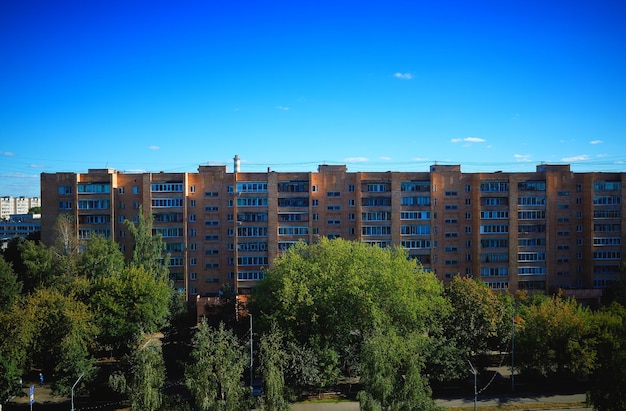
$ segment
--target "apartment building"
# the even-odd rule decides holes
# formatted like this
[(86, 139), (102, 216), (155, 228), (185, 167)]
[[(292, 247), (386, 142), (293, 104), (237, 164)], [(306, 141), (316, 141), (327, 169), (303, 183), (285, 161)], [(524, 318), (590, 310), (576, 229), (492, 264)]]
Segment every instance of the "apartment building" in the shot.
[(0, 249), (6, 249), (11, 240), (16, 237), (26, 238), (40, 231), (40, 222), (41, 214), (14, 214), (5, 219), (0, 220)]
[(477, 276), (495, 290), (521, 290), (549, 293), (562, 289), (571, 296), (598, 297), (603, 289), (619, 278), (619, 269), (624, 253), (624, 217), (623, 206), (625, 173), (573, 173), (568, 165), (539, 165), (535, 172), (511, 173), (462, 173), (460, 165), (433, 165), (428, 172), (348, 172), (346, 165), (319, 165), (317, 172), (241, 172), (237, 156), (232, 173), (224, 166), (201, 165), (195, 173), (152, 173), (128, 174), (109, 169), (92, 169), (85, 173), (42, 173), (42, 239), (47, 245), (53, 241), (53, 228), (58, 215), (71, 214), (76, 222), (76, 235), (82, 241), (98, 234), (114, 239), (128, 255), (133, 248), (124, 220), (137, 221), (140, 207), (154, 216), (154, 232), (162, 235), (169, 253), (171, 276), (177, 288), (186, 290), (189, 298), (213, 297), (226, 285), (240, 295), (247, 295), (274, 260), (297, 241), (313, 242), (321, 236), (361, 241), (383, 247), (402, 246), (427, 269), (434, 271), (441, 280), (448, 281), (456, 274)]
[(0, 197), (0, 220), (4, 220), (8, 219), (12, 215), (18, 215), (27, 214), (30, 209), (34, 207), (38, 207), (42, 204), (39, 197), (27, 197), (23, 196), (17, 197), (8, 196)]

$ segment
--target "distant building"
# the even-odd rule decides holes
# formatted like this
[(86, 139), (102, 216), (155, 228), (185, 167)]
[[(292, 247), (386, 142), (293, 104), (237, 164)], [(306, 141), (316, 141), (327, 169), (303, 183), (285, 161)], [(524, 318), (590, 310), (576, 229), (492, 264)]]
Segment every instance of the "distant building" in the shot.
[(32, 207), (41, 207), (41, 202), (39, 197), (23, 197), (25, 196), (18, 197), (4, 196), (0, 198), (0, 220), (7, 219), (10, 215), (23, 214), (27, 214)]
[(0, 248), (4, 249), (10, 240), (16, 237), (20, 237), (25, 238), (41, 230), (41, 214), (17, 214), (8, 216), (9, 217), (0, 221)]
[(598, 297), (602, 289), (618, 279), (625, 250), (623, 203), (626, 173), (573, 173), (568, 165), (539, 165), (535, 172), (462, 173), (460, 165), (432, 165), (429, 172), (348, 172), (345, 165), (320, 165), (317, 172), (240, 172), (238, 156), (232, 173), (224, 166), (200, 166), (196, 173), (150, 173), (128, 174), (109, 169), (92, 169), (85, 173), (41, 173), (42, 211), (42, 242), (52, 244), (54, 224), (59, 214), (71, 214), (77, 222), (76, 235), (82, 241), (98, 233), (116, 240), (128, 256), (133, 242), (123, 221), (137, 221), (139, 208), (154, 216), (154, 232), (163, 235), (170, 261), (171, 277), (177, 287), (186, 291), (189, 298), (197, 299), (217, 296), (221, 287), (227, 286), (240, 295), (248, 295), (274, 259), (298, 241), (314, 242), (317, 237), (344, 238), (382, 247), (400, 246), (446, 283), (456, 274), (480, 277), (491, 289), (548, 293), (563, 289), (573, 296)]

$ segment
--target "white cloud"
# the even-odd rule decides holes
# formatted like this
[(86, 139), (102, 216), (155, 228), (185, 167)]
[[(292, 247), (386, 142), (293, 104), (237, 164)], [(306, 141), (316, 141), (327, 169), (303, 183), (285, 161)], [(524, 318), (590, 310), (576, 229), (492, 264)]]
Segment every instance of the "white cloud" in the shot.
[(520, 116), (519, 113), (515, 113), (512, 118), (514, 120), (519, 120)]
[(589, 160), (589, 156), (587, 155), (579, 155), (577, 156), (568, 157), (562, 158), (561, 162), (562, 161), (565, 162), (569, 162), (584, 161)]
[(289, 110), (289, 107), (281, 106), (276, 106), (274, 107), (280, 110), (287, 111)]
[(364, 157), (348, 157), (350, 158), (346, 158), (343, 160), (347, 163), (352, 163), (365, 162), (369, 161), (369, 159)]
[(151, 150), (158, 150), (161, 148), (158, 146), (154, 145), (150, 145), (148, 148)]
[(388, 161), (392, 160), (392, 158), (387, 156), (381, 156), (379, 159), (383, 161)]
[(0, 152), (0, 155), (10, 157), (15, 156), (15, 153), (11, 152)]
[(35, 168), (40, 169), (47, 168), (47, 166), (46, 165), (36, 164), (32, 164), (28, 166), (31, 168)]
[(602, 140), (593, 140), (588, 143), (594, 145), (601, 144), (604, 142)]
[(517, 162), (530, 162), (531, 160), (531, 155), (525, 154), (515, 154), (514, 157)]
[(396, 78), (404, 80), (411, 80), (413, 77), (414, 76), (410, 73), (403, 73), (397, 72), (392, 75)]
[(422, 158), (416, 157), (411, 159), (413, 160), (411, 161), (429, 161), (429, 159), (427, 158)]
[(451, 142), (454, 143), (464, 142), (471, 143), (479, 143), (486, 142), (486, 140), (481, 138), (475, 137), (467, 137), (462, 139), (460, 138), (455, 138), (451, 139)]

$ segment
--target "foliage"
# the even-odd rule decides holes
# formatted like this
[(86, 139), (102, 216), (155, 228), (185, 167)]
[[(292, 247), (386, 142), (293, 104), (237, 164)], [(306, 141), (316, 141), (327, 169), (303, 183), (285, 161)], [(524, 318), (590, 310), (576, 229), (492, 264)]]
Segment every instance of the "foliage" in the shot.
[(452, 312), (445, 321), (444, 331), (446, 339), (453, 343), (462, 358), (458, 363), (464, 366), (470, 358), (475, 363), (489, 350), (503, 350), (510, 339), (511, 333), (510, 327), (512, 315), (511, 304), (505, 304), (505, 300), (492, 292), (484, 283), (479, 280), (467, 277), (455, 276), (447, 290), (447, 295), (453, 308)]
[(0, 311), (8, 307), (15, 302), (21, 291), (22, 287), (22, 283), (18, 281), (17, 277), (13, 271), (11, 264), (7, 263), (4, 258), (0, 258), (0, 284), (3, 284), (0, 288)]
[(191, 361), (186, 370), (186, 384), (198, 408), (205, 411), (230, 411), (243, 410), (249, 408), (243, 381), (243, 373), (248, 359), (245, 348), (231, 331), (224, 328), (223, 322), (217, 329), (209, 327), (204, 318), (199, 326), (197, 331), (192, 340), (193, 348), (191, 354)]
[(109, 344), (125, 352), (130, 352), (138, 343), (144, 333), (153, 333), (164, 326), (169, 315), (168, 310), (172, 289), (167, 278), (155, 276), (141, 267), (126, 267), (120, 274), (101, 278), (94, 284), (91, 302), (93, 311), (98, 313), (97, 322), (101, 329), (100, 344)]
[(36, 287), (43, 287), (51, 285), (55, 277), (56, 269), (53, 265), (53, 257), (52, 253), (45, 245), (31, 241), (19, 242), (18, 248), (24, 268), (20, 279), (24, 285), (24, 293), (32, 292)]
[(443, 296), (443, 287), (433, 274), (423, 271), (414, 260), (409, 259), (405, 249), (383, 249), (358, 242), (351, 242), (340, 239), (330, 240), (323, 238), (318, 242), (309, 246), (301, 241), (283, 254), (266, 273), (265, 279), (258, 285), (251, 307), (259, 315), (261, 327), (267, 330), (267, 325), (274, 321), (286, 334), (287, 339), (295, 341), (302, 347), (309, 347), (316, 354), (319, 384), (329, 384), (341, 364), (348, 364), (340, 356), (346, 352), (358, 353), (365, 335), (375, 328), (393, 326), (401, 334), (416, 331), (426, 333), (437, 328), (442, 317), (450, 309)]
[(286, 399), (285, 374), (285, 369), (287, 361), (286, 354), (282, 342), (282, 333), (274, 326), (270, 330), (261, 337), (259, 351), (260, 365), (260, 369), (264, 385), (264, 394), (265, 400), (263, 409), (270, 411), (285, 411), (289, 410), (289, 405)]
[(89, 240), (80, 256), (78, 263), (78, 272), (89, 279), (96, 280), (106, 277), (117, 276), (125, 267), (124, 257), (117, 244), (113, 241), (100, 236), (95, 236)]
[(136, 225), (128, 220), (124, 221), (134, 241), (133, 252), (132, 258), (130, 262), (131, 267), (142, 267), (148, 272), (158, 278), (169, 278), (168, 266), (169, 260), (169, 255), (163, 255), (164, 243), (161, 234), (153, 235), (152, 229), (153, 223), (153, 218), (151, 214), (144, 214), (140, 207), (138, 223)]
[(598, 341), (596, 346), (597, 354), (597, 366), (592, 375), (592, 387), (589, 395), (595, 409), (599, 411), (616, 411), (626, 409), (626, 370), (624, 366), (626, 362), (626, 309), (618, 303), (614, 303), (609, 307), (600, 311), (596, 316), (598, 328)]
[(431, 392), (425, 379), (421, 374), (424, 364), (424, 355), (427, 337), (419, 333), (411, 333), (405, 336), (398, 335), (393, 329), (375, 330), (365, 341), (362, 354), (361, 375), (361, 382), (364, 388), (358, 395), (362, 410), (433, 410), (438, 409), (431, 397)]
[(516, 337), (515, 351), (516, 361), (523, 370), (533, 371), (545, 376), (557, 373), (562, 373), (574, 375), (587, 375), (593, 370), (595, 359), (595, 352), (593, 348), (593, 329), (591, 312), (572, 299), (565, 299), (558, 296), (550, 298), (543, 298), (528, 306), (522, 308), (520, 314), (522, 319), (516, 327)]
[(40, 206), (37, 206), (29, 208), (28, 213), (29, 214), (41, 214), (41, 208)]
[(163, 396), (162, 391), (165, 379), (165, 367), (160, 347), (151, 345), (150, 346), (138, 348), (125, 358), (126, 368), (125, 372), (117, 372), (112, 375), (109, 380), (110, 384), (116, 391), (128, 395), (130, 399), (131, 409), (141, 411), (148, 410), (152, 411), (160, 408), (163, 402)]
[(25, 319), (35, 325), (35, 333), (32, 339), (32, 358), (49, 374), (55, 378), (55, 393), (67, 394), (73, 382), (84, 372), (87, 380), (92, 371), (93, 361), (91, 354), (92, 343), (98, 332), (92, 313), (84, 303), (71, 296), (65, 296), (55, 289), (39, 289), (28, 298), (24, 313)]

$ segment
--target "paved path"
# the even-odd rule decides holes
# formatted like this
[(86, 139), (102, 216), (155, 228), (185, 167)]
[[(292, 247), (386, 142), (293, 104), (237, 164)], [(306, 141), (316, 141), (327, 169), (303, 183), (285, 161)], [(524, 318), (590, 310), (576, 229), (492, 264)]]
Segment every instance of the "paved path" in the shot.
[[(548, 395), (526, 396), (519, 395), (497, 396), (484, 396), (478, 398), (477, 405), (478, 411), (482, 407), (488, 406), (530, 404), (528, 405), (563, 403), (580, 403), (585, 401), (585, 394), (563, 394), (561, 395)], [(335, 403), (309, 403), (293, 404), (290, 408), (294, 411), (359, 411), (359, 406), (357, 402), (339, 402)], [(446, 408), (453, 407), (473, 407), (473, 397), (470, 398), (435, 399), (435, 402), (439, 405)], [(566, 408), (570, 410), (591, 410), (588, 408), (574, 406)], [(533, 411), (537, 411), (541, 409), (534, 408)]]

